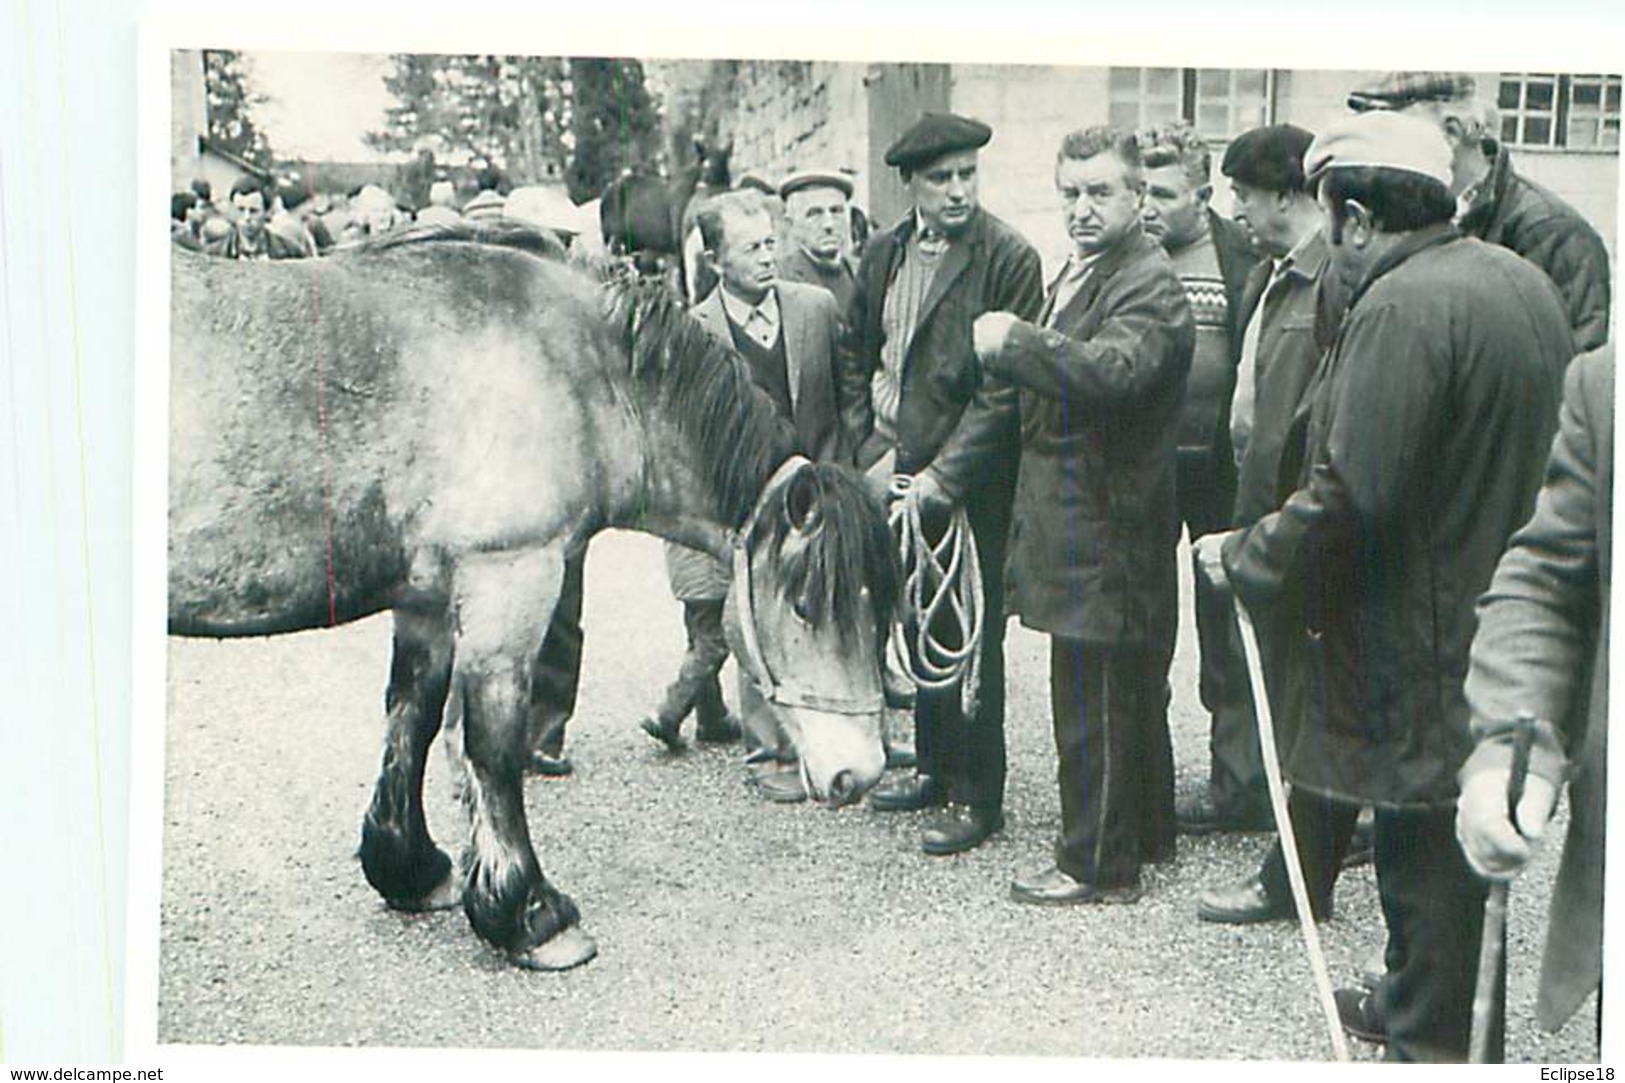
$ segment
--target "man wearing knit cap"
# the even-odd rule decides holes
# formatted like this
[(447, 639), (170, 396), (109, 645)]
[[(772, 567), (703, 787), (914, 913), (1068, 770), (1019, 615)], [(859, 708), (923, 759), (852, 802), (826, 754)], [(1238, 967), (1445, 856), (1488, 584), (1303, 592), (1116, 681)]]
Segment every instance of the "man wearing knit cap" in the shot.
[[(1386, 1021), (1386, 1060), (1462, 1061), (1467, 1055), (1486, 887), (1470, 870), (1454, 838), (1455, 779), (1472, 746), (1462, 680), (1475, 623), (1473, 601), (1485, 590), (1508, 538), (1529, 516), (1555, 425), (1563, 370), (1575, 352), (1566, 314), (1550, 279), (1507, 250), (1459, 234), (1452, 224), (1450, 150), (1434, 124), (1380, 110), (1349, 118), (1319, 135), (1305, 156), (1305, 174), (1316, 189), (1335, 273), (1351, 290), (1349, 309), (1311, 391), (1305, 460), (1295, 492), (1250, 527), (1200, 542), (1202, 563), (1254, 612), (1267, 612), (1291, 584), (1304, 592), (1299, 634), (1320, 710), (1302, 717), (1284, 756), (1286, 774), (1296, 788), (1345, 803), (1375, 806), (1374, 856), (1387, 935), (1386, 973), (1371, 1002), (1346, 989), (1338, 997), (1346, 1028), (1359, 1031), (1372, 1008)], [(1488, 1035), (1493, 1060), (1501, 1056), (1498, 1025)]]
[(1500, 137), (1494, 104), (1479, 98), (1475, 77), (1464, 73), (1396, 72), (1386, 75), (1372, 86), (1350, 92), (1347, 105), (1357, 112), (1387, 110), (1427, 119), (1442, 131), (1451, 151), (1450, 193), (1457, 199), (1457, 222), (1461, 231), (1512, 250), (1544, 270), (1559, 288), (1579, 351), (1596, 348), (1608, 339), (1612, 264), (1603, 241), (1588, 221), (1554, 193), (1516, 173)]
[[(1220, 167), (1232, 185), (1236, 221), (1243, 223), (1270, 258), (1250, 275), (1240, 310), (1241, 354), (1228, 422), (1239, 475), (1233, 515), (1234, 525), (1246, 527), (1280, 506), (1295, 490), (1304, 448), (1304, 431), (1299, 419), (1313, 375), (1337, 326), (1345, 293), (1330, 270), (1330, 252), (1316, 199), (1305, 183), (1302, 162), (1314, 136), (1290, 124), (1251, 129), (1232, 140)], [(1256, 621), (1278, 748), (1290, 748), (1296, 726), (1313, 708), (1306, 679), (1310, 663), (1300, 652), (1301, 604), (1295, 596), (1277, 603), (1269, 614)], [(1330, 913), (1332, 892), (1359, 810), (1295, 788), (1288, 804), (1314, 915), (1323, 918)], [(1237, 925), (1292, 917), (1293, 909), (1283, 852), (1277, 839), (1257, 872), (1234, 884), (1206, 892), (1199, 900), (1198, 916), (1205, 921)], [(1244, 668), (1230, 678), (1245, 696), (1248, 678)]]
[(842, 313), (849, 308), (855, 288), (855, 275), (847, 254), (850, 232), (849, 200), (854, 189), (848, 177), (832, 171), (801, 171), (792, 174), (781, 183), (779, 190), (787, 216), (787, 244), (780, 250), (779, 275), (785, 281), (819, 286), (832, 293)]
[(869, 800), (877, 810), (906, 810), (946, 804), (923, 831), (922, 848), (929, 854), (948, 854), (975, 847), (1001, 827), (1005, 775), (1004, 712), (1004, 606), (1002, 572), (1019, 451), (1014, 388), (982, 377), (973, 351), (971, 324), (983, 312), (1003, 310), (1034, 319), (1043, 298), (1041, 264), (1036, 251), (1010, 227), (978, 205), (978, 150), (992, 138), (990, 127), (954, 114), (926, 114), (887, 150), (885, 163), (898, 169), (914, 205), (900, 223), (868, 240), (847, 320), (849, 341), (842, 376), (842, 409), (858, 465), (886, 484), (895, 473), (909, 477), (928, 532), (941, 532), (952, 507), (963, 506), (980, 553), (984, 578), (980, 691), (973, 718), (962, 711), (960, 688), (921, 689), (914, 704), (918, 771), (913, 779), (878, 790)]

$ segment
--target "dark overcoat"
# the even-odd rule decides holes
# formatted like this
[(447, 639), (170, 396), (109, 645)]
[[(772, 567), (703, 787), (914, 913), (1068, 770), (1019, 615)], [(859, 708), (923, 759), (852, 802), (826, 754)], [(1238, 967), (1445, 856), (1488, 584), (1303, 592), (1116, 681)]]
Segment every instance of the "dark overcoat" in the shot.
[(1460, 220), (1462, 231), (1508, 248), (1540, 267), (1553, 281), (1561, 295), (1578, 351), (1594, 349), (1608, 340), (1612, 261), (1600, 236), (1587, 220), (1551, 191), (1517, 174), (1504, 147), (1495, 149), (1490, 170), (1480, 185), (1478, 194)]
[(1120, 244), (1098, 257), (1087, 278), (1047, 328), (1017, 323), (989, 370), (1020, 387), (1022, 451), (1009, 565), (1010, 608), (1030, 627), (1062, 637), (1100, 644), (1136, 644), (1162, 640), (1177, 617), (1175, 553), (1180, 527), (1175, 497), (1175, 470), (1180, 412), (1194, 344), (1194, 324), (1185, 291), (1161, 247), (1136, 225)]
[(1313, 706), (1286, 755), (1286, 772), (1295, 784), (1326, 796), (1385, 807), (1438, 808), (1455, 802), (1457, 773), (1471, 748), (1462, 682), (1475, 623), (1473, 608), (1510, 536), (1529, 516), (1556, 421), (1562, 374), (1574, 351), (1563, 307), (1551, 281), (1509, 251), (1458, 235), (1447, 223), (1404, 235), (1358, 286), (1327, 361), (1317, 372), (1307, 438), (1305, 476), (1283, 507), (1225, 542), (1225, 566), (1237, 594), (1252, 609), (1269, 604), (1289, 577), (1304, 575), (1304, 626), (1301, 631)]
[(1569, 778), (1569, 828), (1552, 902), (1537, 1008), (1540, 1024), (1555, 1031), (1597, 987), (1601, 977), (1611, 586), (1614, 373), (1612, 347), (1577, 359), (1569, 368), (1559, 430), (1533, 517), (1514, 538), (1479, 606), (1479, 622), (1465, 688), (1478, 744), (1461, 775), (1510, 764), (1512, 724), (1523, 710), (1542, 720), (1530, 768), (1557, 783)]

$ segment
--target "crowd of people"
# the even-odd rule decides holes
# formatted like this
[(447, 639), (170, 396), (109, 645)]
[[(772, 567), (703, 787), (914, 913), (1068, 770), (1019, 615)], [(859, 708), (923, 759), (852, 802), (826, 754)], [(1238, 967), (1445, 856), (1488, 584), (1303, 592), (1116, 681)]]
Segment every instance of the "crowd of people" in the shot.
[[(1034, 246), (979, 203), (980, 151), (995, 134), (977, 119), (926, 113), (885, 152), (911, 202), (899, 223), (855, 239), (852, 180), (836, 169), (809, 169), (705, 198), (692, 217), (704, 282), (680, 285), (705, 329), (732, 347), (798, 435), (801, 453), (864, 470), (882, 498), (914, 500), (929, 526), (962, 509), (984, 568), (980, 692), (970, 710), (957, 689), (887, 687), (889, 701), (912, 710), (914, 744), (890, 749), (893, 774), (867, 798), (874, 811), (928, 810), (919, 845), (933, 856), (972, 850), (1004, 827), (1004, 634), (1009, 614), (1050, 638), (1050, 699), (1062, 823), (1050, 864), (1012, 879), (1013, 900), (1044, 905), (1135, 903), (1144, 865), (1174, 860), (1180, 832), (1272, 830), (1274, 823), (1235, 602), (1255, 625), (1297, 853), (1275, 844), (1254, 875), (1203, 894), (1200, 918), (1235, 925), (1295, 917), (1286, 864), (1301, 864), (1313, 918), (1323, 920), (1366, 809), (1387, 946), (1370, 982), (1338, 991), (1342, 1023), (1398, 1060), (1465, 1060), (1488, 881), (1517, 875), (1570, 781), (1570, 822), (1542, 983), (1541, 1021), (1557, 1026), (1599, 985), (1612, 431), (1609, 255), (1596, 230), (1555, 194), (1520, 176), (1469, 76), (1398, 72), (1348, 95), (1348, 114), (1318, 133), (1279, 123), (1238, 134), (1217, 165), (1234, 198), (1230, 217), (1216, 212), (1211, 149), (1186, 125), (1134, 131), (1103, 125), (1068, 133), (1054, 156), (1057, 209), (1072, 255), (1046, 283)], [(728, 574), (711, 557), (672, 547), (667, 561), (689, 639), (681, 670), (642, 727), (675, 753), (692, 714), (700, 741), (745, 741), (752, 780), (768, 801), (805, 800), (794, 751), (746, 676), (730, 713), (719, 683)], [(175, 197), (176, 242), (241, 259), (320, 253), (322, 210), (250, 184), (232, 192), (229, 228), (201, 194)], [(1212, 719), (1207, 800), (1176, 811), (1168, 708), (1179, 604), (1177, 553), (1182, 534), (1191, 538), (1201, 701)], [(551, 715), (534, 730), (536, 770), (569, 774), (562, 744), (580, 662), (580, 553), (543, 652)], [(1523, 802), (1508, 808), (1513, 722), (1538, 720)], [(494, 189), (457, 210), (447, 185), (418, 219), (503, 213)], [(605, 221), (604, 240), (621, 250), (632, 229)]]

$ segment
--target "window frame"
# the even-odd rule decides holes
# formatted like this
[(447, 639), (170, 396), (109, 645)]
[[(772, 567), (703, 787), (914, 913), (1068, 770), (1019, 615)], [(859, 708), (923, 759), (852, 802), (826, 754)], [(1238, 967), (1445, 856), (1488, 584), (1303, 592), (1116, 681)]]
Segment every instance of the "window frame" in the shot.
[[(1615, 155), (1621, 153), (1620, 128), (1622, 112), (1620, 99), (1625, 93), (1620, 75), (1606, 73), (1500, 72), (1497, 76), (1495, 98), (1501, 126), (1495, 134), (1498, 142), (1522, 152)], [(1531, 84), (1552, 87), (1552, 107), (1532, 113), (1526, 108)], [(1595, 122), (1596, 141), (1586, 145), (1576, 145), (1570, 141), (1571, 127), (1578, 120)], [(1528, 142), (1526, 128), (1531, 119), (1545, 120), (1551, 126), (1547, 142)], [(1599, 90), (1595, 107), (1575, 102), (1577, 88), (1594, 86)], [(1518, 86), (1518, 105), (1502, 106), (1503, 93), (1509, 83)], [(1610, 89), (1615, 91), (1616, 104), (1611, 111), (1608, 104)], [(1615, 141), (1611, 146), (1606, 140), (1611, 121)], [(1508, 122), (1515, 125), (1511, 139), (1506, 135)]]
[(1237, 113), (1234, 89), (1237, 72), (1262, 72), (1264, 82), (1261, 100), (1263, 111), (1262, 124), (1272, 124), (1277, 113), (1279, 81), (1277, 69), (1126, 68), (1114, 66), (1108, 69), (1107, 114), (1110, 122), (1114, 105), (1122, 105), (1130, 99), (1116, 96), (1111, 83), (1114, 73), (1132, 71), (1136, 73), (1137, 85), (1133, 102), (1136, 108), (1137, 119), (1132, 126), (1136, 129), (1160, 123), (1145, 118), (1145, 108), (1148, 102), (1167, 102), (1167, 96), (1147, 97), (1147, 73), (1151, 71), (1167, 71), (1175, 73), (1178, 92), (1174, 115), (1191, 125), (1210, 144), (1224, 145), (1254, 124), (1244, 124), (1235, 130), (1217, 134), (1203, 132), (1198, 118), (1202, 102), (1199, 85), (1202, 73), (1210, 71), (1226, 73), (1230, 91), (1222, 97), (1227, 111), (1227, 121), (1232, 124)]

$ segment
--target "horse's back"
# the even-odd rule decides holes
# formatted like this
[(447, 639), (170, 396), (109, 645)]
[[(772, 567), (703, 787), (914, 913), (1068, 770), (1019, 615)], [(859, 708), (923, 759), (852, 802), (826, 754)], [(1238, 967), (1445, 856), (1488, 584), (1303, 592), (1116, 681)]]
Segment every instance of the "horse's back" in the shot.
[(565, 267), (516, 252), (468, 244), (423, 245), (278, 264), (219, 261), (179, 253), (173, 262), (170, 493), (172, 627), (201, 634), (258, 634), (351, 619), (393, 605), (409, 573), (461, 551), (541, 544), (586, 529), (603, 500), (590, 489), (603, 472), (589, 468), (615, 399), (600, 377), (607, 340), (592, 288)]

